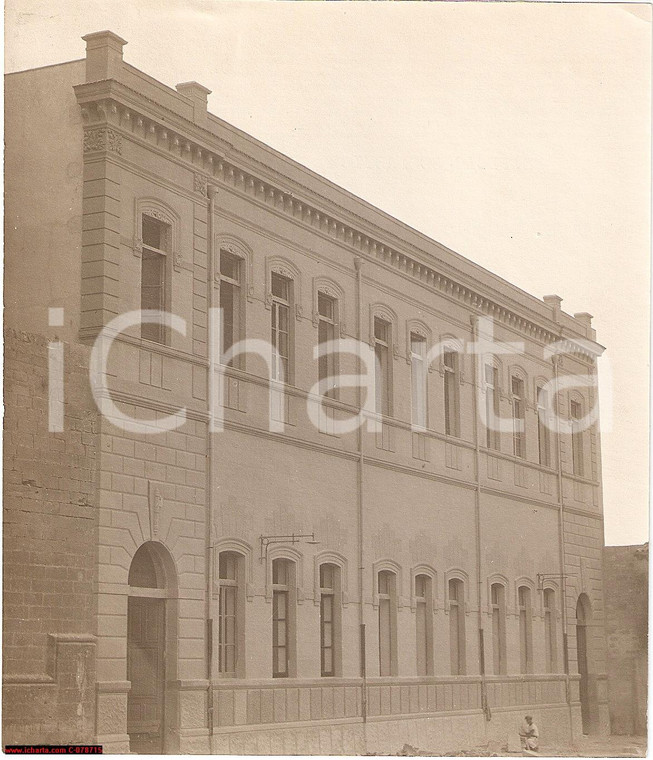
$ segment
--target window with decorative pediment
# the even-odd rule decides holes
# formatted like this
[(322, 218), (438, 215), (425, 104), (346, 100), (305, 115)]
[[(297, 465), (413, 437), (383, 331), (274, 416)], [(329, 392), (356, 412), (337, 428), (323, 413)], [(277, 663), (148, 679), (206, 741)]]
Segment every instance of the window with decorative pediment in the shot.
[(179, 248), (179, 217), (162, 202), (152, 199), (137, 199), (135, 207), (136, 231), (135, 237), (134, 254), (141, 258), (140, 277), (140, 294), (139, 309), (156, 312), (159, 317), (157, 322), (142, 322), (141, 327), (141, 338), (164, 344), (168, 341), (168, 331), (165, 325), (165, 314), (171, 311), (172, 271), (180, 269)]
[(266, 307), (271, 311), (270, 340), (272, 351), (272, 358), (271, 372), (273, 380), (290, 384), (294, 383), (294, 322), (301, 317), (300, 281), (299, 272), (295, 266), (283, 259), (275, 258), (267, 261), (267, 282)]
[(433, 675), (433, 579), (431, 575), (424, 573), (419, 573), (414, 576), (414, 592), (416, 623), (416, 652), (417, 676), (423, 676)]
[(292, 303), (292, 280), (276, 272), (272, 272), (271, 279), (272, 307), (271, 322), (272, 370), (272, 379), (283, 382), (288, 382), (290, 374), (291, 339), (291, 319), (290, 315)]
[[(322, 345), (335, 340), (337, 336), (338, 312), (338, 302), (336, 298), (320, 290), (317, 294), (318, 332), (318, 344)], [(326, 397), (337, 398), (337, 389), (338, 357), (337, 352), (331, 350), (318, 358), (318, 376), (321, 391)]]
[(418, 332), (410, 331), (411, 380), (412, 420), (413, 425), (423, 428), (427, 427), (427, 342), (425, 337)]
[(253, 300), (252, 275), (252, 251), (244, 242), (234, 236), (221, 234), (215, 237), (214, 244), (215, 257), (214, 268), (214, 279), (218, 289), (216, 303), (221, 310), (220, 345), (221, 363), (244, 370), (246, 363), (246, 352), (237, 351), (235, 356), (226, 357), (230, 349), (246, 337), (246, 302)]
[(444, 375), (444, 401), (445, 433), (458, 438), (460, 434), (460, 409), (459, 390), (460, 382), (459, 378), (460, 368), (460, 355), (458, 351), (453, 348), (445, 347), (442, 359)]
[(546, 381), (538, 381), (536, 388), (536, 395), (538, 426), (538, 454), (539, 464), (545, 467), (551, 467), (551, 446), (550, 435), (549, 412), (549, 391), (543, 387)]
[(215, 634), (216, 645), (217, 671), (222, 677), (234, 677), (244, 675), (244, 660), (242, 652), (244, 641), (245, 559), (242, 554), (232, 551), (221, 551), (218, 556), (218, 613), (217, 618), (218, 628)]
[(322, 677), (332, 677), (341, 674), (341, 621), (342, 593), (341, 588), (342, 582), (340, 566), (334, 563), (325, 562), (319, 565), (320, 626), (320, 653), (321, 673)]
[(583, 427), (581, 422), (583, 418), (583, 403), (579, 396), (575, 396), (570, 399), (570, 415), (572, 446), (572, 459), (573, 475), (584, 476), (584, 450)]
[(272, 653), (273, 661), (272, 674), (274, 678), (294, 677), (296, 668), (296, 563), (286, 558), (277, 558), (272, 561)]
[(519, 622), (520, 660), (520, 672), (524, 674), (533, 672), (533, 655), (532, 632), (532, 596), (531, 587), (524, 585), (519, 585), (517, 591), (518, 600)]
[(465, 587), (463, 579), (458, 577), (452, 577), (448, 579), (448, 604), (451, 670), (452, 675), (464, 675), (466, 671), (465, 611)]
[(379, 628), (379, 676), (397, 676), (397, 577), (395, 573), (389, 570), (380, 570), (377, 575), (378, 622)]
[(152, 310), (158, 312), (161, 316), (162, 321), (158, 323), (143, 322), (141, 326), (141, 337), (159, 343), (165, 343), (165, 326), (163, 322), (163, 314), (166, 310), (167, 280), (167, 264), (169, 251), (170, 225), (147, 214), (143, 214), (141, 219), (143, 244), (141, 256), (141, 291), (140, 306), (141, 310)]
[(526, 385), (524, 377), (520, 373), (511, 372), (511, 399), (513, 422), (513, 454), (522, 459), (526, 458), (526, 443), (525, 414), (526, 400), (525, 393)]
[(554, 588), (543, 588), (543, 606), (544, 628), (544, 635), (546, 666), (546, 673), (552, 673), (556, 672), (557, 666), (556, 617), (556, 592)]
[(494, 364), (487, 361), (484, 365), (485, 407), (486, 445), (488, 449), (500, 450), (500, 433), (498, 425), (499, 417), (500, 388), (499, 387), (499, 368)]
[(227, 362), (225, 356), (240, 339), (244, 325), (244, 263), (242, 258), (225, 249), (220, 249), (217, 277), (219, 281), (219, 306), (221, 310), (221, 356), (223, 362), (233, 366), (234, 362), (233, 358)]
[(507, 670), (506, 620), (506, 592), (505, 583), (501, 582), (495, 582), (490, 584), (490, 608), (492, 620), (493, 673), (496, 675), (506, 674)]
[(375, 409), (378, 414), (389, 416), (392, 412), (392, 354), (393, 324), (382, 316), (373, 316), (373, 342), (375, 358)]

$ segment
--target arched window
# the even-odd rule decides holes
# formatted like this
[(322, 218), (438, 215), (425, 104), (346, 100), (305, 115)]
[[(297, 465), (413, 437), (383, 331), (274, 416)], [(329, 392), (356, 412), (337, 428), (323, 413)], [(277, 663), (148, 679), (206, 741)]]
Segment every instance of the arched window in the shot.
[[(141, 258), (141, 279), (140, 306), (141, 310), (154, 310), (158, 312), (168, 312), (170, 268), (169, 261), (171, 252), (172, 236), (172, 225), (158, 214), (156, 218), (152, 212), (144, 211), (140, 218), (142, 247)], [(145, 323), (141, 324), (141, 337), (158, 343), (165, 343), (166, 335), (164, 324)]]
[(520, 673), (531, 673), (533, 669), (532, 630), (532, 612), (531, 589), (527, 586), (521, 585), (518, 589), (519, 627), (520, 655)]
[(416, 332), (410, 332), (411, 379), (412, 421), (413, 425), (423, 428), (427, 427), (427, 391), (426, 338)]
[(422, 676), (433, 675), (433, 593), (431, 576), (424, 574), (417, 574), (414, 579), (415, 589), (416, 633), (417, 675)]
[(375, 409), (378, 414), (387, 415), (392, 414), (392, 323), (380, 316), (375, 316), (373, 320), (373, 334), (375, 358), (375, 379), (376, 401)]
[(511, 398), (513, 422), (513, 453), (516, 457), (525, 458), (526, 454), (525, 410), (525, 383), (523, 378), (514, 373), (511, 377)]
[(464, 582), (458, 578), (451, 578), (448, 582), (448, 598), (449, 602), (450, 646), (451, 668), (452, 675), (464, 675), (466, 671), (465, 628), (464, 605)]
[(452, 348), (445, 348), (443, 355), (444, 385), (444, 403), (445, 425), (445, 434), (458, 437), (460, 433), (459, 384), (459, 364), (460, 358), (458, 352)]
[(550, 439), (549, 414), (548, 410), (549, 404), (549, 396), (548, 391), (544, 389), (543, 384), (538, 384), (537, 389), (538, 438), (538, 444), (539, 464), (545, 467), (551, 467), (551, 450)]
[[(338, 332), (337, 327), (339, 319), (338, 313), (339, 305), (337, 298), (321, 290), (317, 291), (318, 345), (336, 340)], [(331, 351), (318, 358), (318, 378), (320, 382), (320, 392), (328, 397), (337, 398), (337, 388), (335, 379), (338, 373), (338, 357), (337, 352)]]
[(293, 280), (277, 272), (273, 271), (271, 275), (271, 334), (272, 356), (272, 379), (286, 383), (290, 381), (291, 337), (291, 315), (293, 299)]
[[(221, 353), (222, 357), (240, 340), (244, 337), (246, 278), (246, 261), (240, 256), (236, 255), (234, 247), (229, 245), (230, 251), (226, 247), (220, 248), (218, 268), (219, 288), (219, 304), (221, 311), (222, 328), (221, 333)], [(243, 358), (242, 354), (227, 363), (231, 366), (235, 365), (240, 366)]]
[(272, 349), (272, 360), (271, 375), (273, 380), (289, 384), (294, 383), (294, 360), (295, 320), (301, 318), (301, 279), (300, 272), (294, 264), (288, 260), (277, 257), (266, 259), (266, 292), (265, 307), (271, 311), (270, 338)]
[(543, 592), (544, 630), (545, 647), (546, 669), (546, 673), (555, 673), (557, 665), (556, 629), (555, 622), (556, 597), (554, 588), (545, 588)]
[(332, 677), (341, 674), (341, 570), (338, 565), (331, 563), (322, 563), (319, 568), (320, 600), (320, 651), (321, 673), (322, 677)]
[(583, 409), (582, 402), (576, 398), (571, 398), (570, 403), (571, 433), (572, 441), (572, 460), (573, 474), (580, 476), (584, 476), (584, 458), (583, 429), (581, 423), (583, 416)]
[(244, 643), (244, 603), (245, 593), (244, 570), (244, 556), (234, 551), (222, 551), (218, 557), (218, 628), (216, 634), (216, 645), (217, 671), (222, 676), (229, 677), (244, 676), (244, 659), (242, 650)]
[(377, 581), (378, 587), (379, 621), (379, 676), (390, 676), (397, 675), (397, 609), (396, 586), (396, 574), (388, 570), (383, 570), (378, 573)]
[(498, 367), (493, 364), (487, 362), (484, 366), (485, 391), (486, 433), (486, 445), (488, 449), (500, 450), (500, 433), (498, 424), (499, 418), (499, 400), (500, 396)]
[(501, 583), (493, 583), (490, 588), (491, 598), (492, 626), (493, 660), (493, 671), (495, 675), (507, 674), (506, 618), (506, 603), (505, 586)]
[(272, 637), (273, 677), (277, 678), (294, 676), (296, 671), (296, 566), (293, 561), (285, 558), (273, 559), (272, 566)]

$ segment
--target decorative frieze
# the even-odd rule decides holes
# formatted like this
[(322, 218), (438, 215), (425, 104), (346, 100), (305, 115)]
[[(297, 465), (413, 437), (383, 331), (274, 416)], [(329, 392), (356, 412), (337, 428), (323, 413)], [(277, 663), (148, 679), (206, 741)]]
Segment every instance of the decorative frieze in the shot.
[(196, 173), (194, 175), (194, 188), (195, 192), (199, 192), (202, 196), (207, 197), (208, 180), (206, 176)]
[[(116, 100), (104, 98), (82, 104), (82, 115), (86, 121), (111, 121), (130, 137), (147, 142), (192, 164), (201, 171), (194, 174), (193, 189), (204, 197), (209, 179), (231, 186), (236, 191), (248, 195), (303, 224), (344, 243), (356, 251), (366, 254), (433, 289), (493, 318), (533, 339), (547, 344), (562, 340), (560, 334), (545, 328), (438, 272), (433, 267), (364, 234), (303, 200), (296, 198), (293, 192), (276, 187), (232, 163), (218, 153), (172, 129), (169, 123), (142, 115), (136, 115)], [(105, 126), (98, 129), (86, 129), (85, 150), (114, 150), (121, 153), (120, 132)], [(601, 350), (594, 342), (581, 339), (565, 338), (566, 351), (591, 364)], [(218, 150), (235, 157), (239, 152), (230, 144), (215, 135), (209, 139), (218, 146)], [(86, 134), (97, 133), (98, 137), (89, 138), (89, 145), (99, 143), (108, 147), (86, 148)], [(84, 86), (75, 89), (81, 101)], [(416, 249), (417, 254), (429, 257), (428, 253)], [(131, 94), (129, 88), (121, 87)]]
[(122, 152), (122, 135), (118, 132), (108, 127), (100, 127), (102, 128), (86, 129), (84, 132), (83, 149), (84, 153), (102, 151), (109, 151), (114, 152), (120, 155)]

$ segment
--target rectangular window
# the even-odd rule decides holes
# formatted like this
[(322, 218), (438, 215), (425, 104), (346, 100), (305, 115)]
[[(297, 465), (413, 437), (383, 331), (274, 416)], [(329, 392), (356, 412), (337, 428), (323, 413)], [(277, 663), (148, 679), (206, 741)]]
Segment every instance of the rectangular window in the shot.
[(491, 586), (492, 635), (493, 649), (493, 667), (495, 675), (506, 674), (506, 628), (505, 589), (503, 585), (497, 583)]
[[(221, 351), (223, 357), (240, 338), (240, 327), (242, 303), (241, 298), (241, 259), (227, 251), (221, 250), (219, 267), (220, 285), (220, 306), (222, 310), (222, 340)], [(233, 367), (233, 360), (228, 364)]]
[(380, 318), (374, 317), (375, 368), (376, 413), (386, 415), (391, 415), (391, 377), (390, 354), (389, 350), (391, 345), (391, 324)]
[(294, 669), (294, 627), (295, 623), (294, 596), (294, 565), (290, 560), (282, 559), (275, 559), (272, 564), (273, 586), (272, 623), (273, 677), (289, 677)]
[(449, 602), (450, 651), (452, 675), (464, 675), (466, 668), (465, 635), (464, 600), (464, 585), (460, 579), (450, 579), (448, 584)]
[(573, 471), (574, 474), (582, 477), (584, 474), (583, 434), (579, 422), (582, 418), (582, 405), (577, 401), (571, 400), (570, 404), (572, 433), (572, 449)]
[(426, 339), (415, 333), (410, 333), (411, 353), (411, 375), (412, 397), (412, 421), (414, 425), (425, 428), (427, 424), (427, 382), (426, 359)]
[(320, 566), (320, 639), (321, 661), (321, 676), (326, 677), (332, 677), (338, 674), (339, 669), (340, 647), (340, 568), (334, 564), (326, 563)]
[(528, 673), (532, 672), (532, 632), (531, 628), (532, 620), (531, 597), (531, 592), (528, 587), (522, 586), (518, 590), (519, 618), (520, 654), (520, 663), (521, 673)]
[(548, 392), (539, 386), (537, 392), (538, 433), (539, 464), (545, 467), (551, 467), (550, 436), (550, 432), (548, 424)]
[(432, 598), (432, 579), (426, 575), (416, 575), (415, 580), (416, 626), (417, 672), (419, 676), (433, 675), (433, 621)]
[[(323, 293), (318, 291), (318, 344), (336, 340), (337, 300)], [(334, 351), (318, 358), (318, 372), (321, 390), (326, 397), (337, 398), (335, 378), (337, 374), (337, 355)]]
[(486, 403), (486, 443), (488, 449), (500, 450), (500, 440), (498, 427), (499, 405), (498, 369), (492, 365), (485, 365)]
[(525, 458), (526, 454), (525, 427), (525, 409), (524, 386), (524, 381), (520, 378), (512, 376), (511, 381), (513, 420), (513, 452), (516, 457)]
[(545, 589), (543, 598), (544, 610), (545, 655), (546, 657), (546, 673), (552, 673), (556, 672), (557, 663), (556, 662), (556, 645), (555, 622), (555, 591), (552, 589)]
[[(170, 236), (170, 226), (143, 213), (141, 221), (141, 236), (143, 245), (141, 259), (141, 310), (153, 310), (162, 312), (166, 311), (166, 265)], [(141, 327), (141, 337), (145, 339), (160, 343), (165, 343), (165, 328), (163, 324), (143, 323)]]
[(380, 676), (389, 676), (396, 675), (396, 575), (389, 571), (381, 571), (378, 575), (379, 625), (379, 652)]
[(273, 271), (271, 278), (272, 300), (271, 311), (272, 379), (282, 382), (289, 383), (290, 359), (290, 310), (292, 294), (292, 281)]
[(445, 434), (458, 437), (460, 435), (459, 426), (459, 384), (458, 371), (459, 356), (456, 351), (445, 349), (443, 356), (444, 376), (444, 400), (445, 422)]
[(238, 623), (237, 619), (238, 603), (238, 555), (232, 552), (221, 552), (219, 556), (219, 592), (218, 615), (218, 671), (222, 674), (228, 676), (235, 676), (237, 667), (237, 635)]

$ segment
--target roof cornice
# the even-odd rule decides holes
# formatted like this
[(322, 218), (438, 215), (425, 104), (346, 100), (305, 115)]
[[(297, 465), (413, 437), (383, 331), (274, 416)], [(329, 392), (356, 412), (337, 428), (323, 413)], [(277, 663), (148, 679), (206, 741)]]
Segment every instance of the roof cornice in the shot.
[[(482, 283), (438, 256), (436, 252), (424, 250), (315, 191), (259, 161), (254, 156), (234, 147), (233, 143), (198, 125), (118, 81), (111, 79), (77, 85), (74, 90), (84, 118), (85, 150), (108, 149), (120, 154), (122, 137), (147, 144), (186, 162), (195, 173), (194, 191), (206, 196), (208, 184), (227, 186), (233, 191), (248, 196), (351, 249), (352, 253), (394, 269), (417, 281), (426, 288), (457, 300), (476, 313), (486, 315), (536, 341), (547, 344), (564, 340), (570, 354), (590, 363), (604, 352), (604, 347), (588, 337), (584, 329), (576, 326), (575, 320), (563, 314), (566, 325), (545, 316), (489, 283)], [(447, 255), (460, 256), (424, 236), (424, 240)], [(539, 304), (539, 300), (505, 283), (507, 289), (512, 289)], [(103, 135), (96, 132), (103, 127), (109, 131)]]

